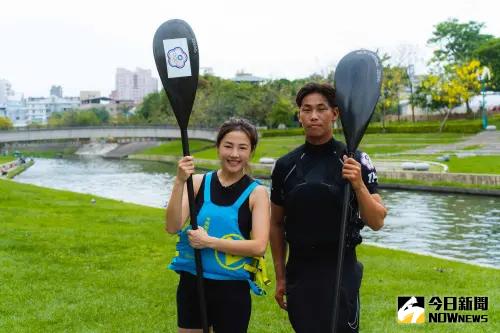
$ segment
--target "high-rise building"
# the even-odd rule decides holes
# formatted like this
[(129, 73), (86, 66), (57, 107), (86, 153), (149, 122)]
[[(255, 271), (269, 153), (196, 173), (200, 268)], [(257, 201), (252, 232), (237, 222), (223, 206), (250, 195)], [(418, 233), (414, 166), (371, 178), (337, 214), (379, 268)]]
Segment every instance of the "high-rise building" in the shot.
[(60, 86), (52, 85), (50, 91), (50, 96), (55, 96), (61, 98), (63, 97), (63, 93), (62, 86), (58, 85)]
[(13, 95), (14, 93), (12, 89), (12, 87), (9, 81), (0, 78), (0, 105), (2, 105), (6, 103), (8, 99), (8, 97)]
[(122, 68), (117, 68), (115, 80), (116, 84), (116, 98), (119, 100), (131, 100), (139, 104), (147, 94), (158, 91), (158, 83), (157, 79), (152, 77), (151, 70), (148, 70), (137, 68), (135, 72)]

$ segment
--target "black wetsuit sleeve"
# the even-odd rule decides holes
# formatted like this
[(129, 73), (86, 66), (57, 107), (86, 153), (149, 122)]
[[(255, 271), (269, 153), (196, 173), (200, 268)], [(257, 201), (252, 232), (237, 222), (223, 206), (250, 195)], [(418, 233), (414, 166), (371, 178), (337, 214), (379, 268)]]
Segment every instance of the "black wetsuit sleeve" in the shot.
[(284, 177), (283, 171), (284, 169), (282, 164), (279, 159), (276, 163), (272, 172), (271, 181), (271, 194), (270, 196), (271, 202), (277, 205), (282, 206), (284, 205), (283, 185)]
[(370, 158), (367, 153), (361, 152), (358, 154), (359, 158), (358, 163), (360, 161), (363, 181), (371, 194), (378, 193), (378, 188), (377, 175), (376, 170)]

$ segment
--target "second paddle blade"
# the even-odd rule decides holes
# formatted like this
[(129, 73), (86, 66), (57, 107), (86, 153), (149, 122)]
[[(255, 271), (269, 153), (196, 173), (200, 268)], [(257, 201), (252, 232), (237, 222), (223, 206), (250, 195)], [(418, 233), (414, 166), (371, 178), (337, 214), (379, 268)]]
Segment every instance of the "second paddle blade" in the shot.
[(382, 67), (378, 56), (373, 52), (366, 50), (357, 50), (350, 53), (343, 57), (336, 68), (335, 75), (336, 98), (340, 111), (340, 116), (348, 151), (353, 152), (356, 150), (362, 138), (370, 120), (380, 95), (381, 84), (382, 80)]
[(199, 51), (195, 35), (190, 26), (183, 20), (174, 19), (164, 22), (157, 30), (154, 36), (153, 45), (153, 51), (156, 64), (162, 83), (180, 127), (187, 128), (195, 97), (198, 83), (199, 67)]

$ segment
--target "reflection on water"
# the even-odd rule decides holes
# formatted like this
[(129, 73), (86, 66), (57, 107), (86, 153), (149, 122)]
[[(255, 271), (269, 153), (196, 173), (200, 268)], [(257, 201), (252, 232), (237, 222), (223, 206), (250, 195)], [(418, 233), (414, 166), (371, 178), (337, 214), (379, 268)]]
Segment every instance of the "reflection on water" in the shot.
[(406, 250), (450, 257), (482, 264), (500, 266), (500, 210), (498, 198), (493, 197), (430, 193), (421, 192), (384, 190), (381, 194), (386, 205), (389, 209), (389, 214), (386, 219), (384, 228), (377, 232), (373, 232), (366, 227), (363, 231), (363, 236), (366, 241)]
[(170, 193), (175, 172), (175, 167), (170, 164), (156, 162), (126, 161), (104, 159), (93, 157), (82, 157), (71, 159), (37, 159), (34, 166), (15, 178), (15, 181), (83, 193), (93, 194), (104, 197), (156, 207), (164, 207)]
[[(366, 228), (362, 232), (365, 242), (412, 251), (444, 256), (481, 264), (500, 266), (500, 207), (498, 198), (492, 197), (429, 193), (422, 192), (385, 190), (380, 192), (389, 211), (384, 228), (376, 233)], [(175, 165), (153, 162), (110, 160), (96, 158), (77, 158), (73, 159), (37, 159), (34, 166), (15, 178), (19, 182), (29, 183), (54, 188), (92, 194), (155, 207), (164, 207), (170, 193), (175, 172)]]

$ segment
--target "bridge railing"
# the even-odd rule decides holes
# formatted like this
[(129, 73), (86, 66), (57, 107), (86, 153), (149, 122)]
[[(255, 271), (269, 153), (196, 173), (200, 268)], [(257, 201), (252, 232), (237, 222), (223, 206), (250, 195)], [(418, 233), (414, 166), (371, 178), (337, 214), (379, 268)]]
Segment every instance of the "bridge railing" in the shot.
[[(160, 125), (118, 125), (84, 126), (54, 126), (32, 127), (18, 127), (7, 129), (0, 129), (0, 132), (18, 132), (40, 131), (67, 130), (72, 130), (99, 129), (178, 129), (179, 127), (175, 125), (163, 124), (164, 125), (158, 124)], [(187, 130), (197, 130), (216, 131), (217, 128), (206, 127), (196, 126), (189, 126)]]
[[(0, 143), (19, 142), (62, 140), (87, 139), (110, 138), (108, 137), (119, 138), (144, 138), (173, 139), (180, 138), (180, 132), (177, 126), (155, 125), (150, 126), (146, 125), (139, 126), (100, 126), (78, 127), (60, 127), (16, 130), (0, 131)], [(212, 128), (190, 127), (188, 131), (190, 138), (215, 141), (217, 131)]]

